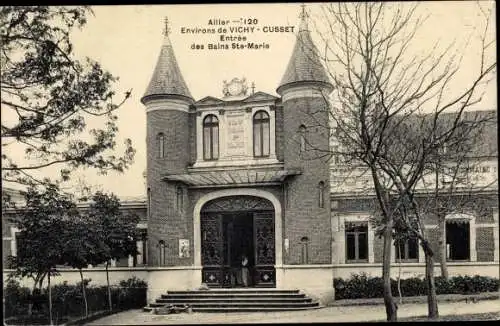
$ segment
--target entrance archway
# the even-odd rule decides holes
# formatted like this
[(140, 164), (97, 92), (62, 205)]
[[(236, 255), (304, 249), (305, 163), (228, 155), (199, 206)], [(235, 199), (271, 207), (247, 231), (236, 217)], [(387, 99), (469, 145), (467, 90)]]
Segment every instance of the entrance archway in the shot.
[(217, 191), (203, 196), (196, 204), (194, 214), (194, 233), (195, 265), (202, 268), (202, 282), (212, 287), (233, 287), (242, 284), (237, 273), (241, 263), (241, 255), (248, 256), (251, 277), (250, 285), (261, 287), (276, 287), (275, 267), (282, 265), (281, 207), (279, 202), (275, 196), (268, 192), (256, 189), (234, 189)]

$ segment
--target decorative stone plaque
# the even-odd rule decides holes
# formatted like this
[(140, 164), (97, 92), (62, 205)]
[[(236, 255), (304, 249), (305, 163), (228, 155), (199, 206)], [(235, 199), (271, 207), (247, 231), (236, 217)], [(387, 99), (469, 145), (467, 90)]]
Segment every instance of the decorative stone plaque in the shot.
[(227, 157), (236, 156), (244, 156), (246, 151), (246, 142), (247, 138), (245, 134), (245, 116), (244, 112), (235, 112), (230, 114), (228, 113), (226, 118), (227, 124)]

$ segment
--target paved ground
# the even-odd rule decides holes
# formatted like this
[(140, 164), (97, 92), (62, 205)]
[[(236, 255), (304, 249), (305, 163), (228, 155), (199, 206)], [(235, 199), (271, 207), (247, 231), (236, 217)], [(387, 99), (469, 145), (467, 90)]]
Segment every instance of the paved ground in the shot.
[[(165, 315), (155, 315), (137, 310), (132, 310), (120, 313), (94, 321), (88, 325), (137, 325), (144, 324), (148, 325), (163, 324), (212, 324), (235, 323), (300, 323), (323, 322), (348, 322), (385, 321), (385, 306), (377, 305), (375, 306), (362, 306), (328, 307), (319, 309), (303, 311), (254, 313), (195, 313), (189, 314), (185, 313)], [(497, 313), (500, 320), (500, 300), (489, 300), (476, 303), (439, 303), (440, 316), (485, 313)], [(427, 304), (403, 304), (398, 310), (398, 318), (427, 315)]]

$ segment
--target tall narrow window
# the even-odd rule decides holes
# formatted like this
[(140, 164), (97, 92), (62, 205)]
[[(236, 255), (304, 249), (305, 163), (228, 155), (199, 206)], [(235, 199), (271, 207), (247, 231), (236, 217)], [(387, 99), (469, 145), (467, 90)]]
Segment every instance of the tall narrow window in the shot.
[(178, 210), (181, 211), (183, 210), (183, 202), (184, 192), (182, 187), (180, 186), (178, 186), (176, 190), (176, 196), (177, 200), (176, 201), (176, 205)]
[(299, 148), (301, 153), (305, 151), (307, 142), (306, 135), (307, 131), (305, 126), (303, 125), (301, 125), (298, 130), (299, 136)]
[(218, 159), (219, 153), (219, 122), (216, 116), (212, 115), (207, 115), (203, 121), (203, 154), (205, 160), (213, 160)]
[(149, 219), (151, 216), (151, 189), (149, 186), (147, 189), (147, 213)]
[(323, 181), (320, 181), (318, 185), (318, 204), (320, 208), (323, 208), (324, 206), (325, 184)]
[(270, 121), (268, 113), (264, 111), (258, 111), (253, 118), (253, 130), (254, 152), (254, 157), (265, 157), (269, 156), (270, 148)]
[(165, 156), (165, 136), (163, 133), (159, 133), (157, 137), (158, 153), (158, 157), (160, 158), (164, 158)]
[(159, 240), (158, 246), (159, 250), (159, 265), (162, 266), (165, 264), (165, 244), (164, 240)]
[(346, 223), (345, 229), (346, 243), (346, 262), (368, 262), (368, 227), (366, 221), (361, 223)]
[(305, 236), (301, 238), (301, 264), (307, 264), (309, 263), (308, 254), (308, 248), (309, 238)]

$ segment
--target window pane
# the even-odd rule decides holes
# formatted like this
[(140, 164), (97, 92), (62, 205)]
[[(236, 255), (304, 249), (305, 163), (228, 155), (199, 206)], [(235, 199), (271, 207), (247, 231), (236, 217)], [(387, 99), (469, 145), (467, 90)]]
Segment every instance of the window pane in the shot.
[(367, 234), (365, 233), (359, 233), (358, 236), (358, 247), (359, 245), (358, 254), (358, 259), (362, 260), (367, 259), (368, 243), (367, 238)]
[(355, 235), (351, 233), (347, 233), (349, 234), (346, 234), (346, 243), (347, 251), (346, 249), (347, 255), (347, 260), (354, 260), (356, 259), (355, 254)]
[(159, 157), (162, 158), (164, 157), (164, 137), (165, 136), (161, 135), (159, 137)]
[(204, 128), (204, 132), (203, 147), (204, 158), (209, 159), (210, 157), (210, 129), (208, 128)]
[(417, 239), (413, 238), (412, 238), (408, 240), (408, 252), (409, 256), (408, 259), (418, 259), (418, 243)]
[(253, 129), (254, 135), (254, 155), (257, 156), (261, 156), (262, 154), (261, 145), (262, 139), (261, 141), (261, 136), (260, 129), (261, 125), (257, 123), (254, 123)]
[(265, 156), (268, 156), (270, 151), (270, 137), (269, 122), (266, 122), (262, 124), (263, 130), (263, 153), (261, 153)]
[(213, 150), (212, 157), (210, 158), (216, 159), (218, 158), (219, 148), (218, 130), (218, 126), (214, 126), (212, 130)]
[(405, 248), (404, 241), (400, 240), (397, 240), (395, 244), (395, 255), (396, 259), (400, 259), (402, 256), (402, 259), (405, 259)]

